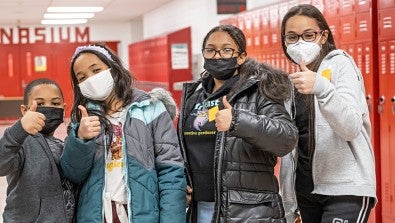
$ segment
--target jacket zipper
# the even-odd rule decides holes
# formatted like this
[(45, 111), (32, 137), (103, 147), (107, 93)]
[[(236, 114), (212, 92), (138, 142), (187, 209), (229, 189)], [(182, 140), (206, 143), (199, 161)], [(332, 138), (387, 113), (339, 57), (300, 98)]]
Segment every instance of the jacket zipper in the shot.
[(313, 95), (311, 95), (312, 99), (310, 104), (311, 104), (309, 113), (310, 118), (309, 125), (310, 136), (309, 139), (309, 149), (310, 153), (309, 156), (312, 172), (311, 171), (313, 182), (313, 186), (314, 184), (313, 163), (313, 159), (315, 151), (315, 96)]
[(213, 222), (219, 222), (220, 210), (220, 206), (221, 206), (220, 202), (221, 198), (221, 181), (222, 165), (223, 149), (225, 137), (225, 132), (221, 132), (221, 136), (219, 148), (219, 153), (217, 161), (216, 183), (217, 184), (216, 187), (215, 206), (216, 209), (215, 214), (215, 221)]

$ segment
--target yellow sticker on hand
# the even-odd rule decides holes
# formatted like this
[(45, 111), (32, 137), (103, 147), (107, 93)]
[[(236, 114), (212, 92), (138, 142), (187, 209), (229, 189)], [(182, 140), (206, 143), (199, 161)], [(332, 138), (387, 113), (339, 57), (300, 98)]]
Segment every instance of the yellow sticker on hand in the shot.
[(208, 110), (208, 116), (209, 122), (210, 122), (214, 120), (215, 120), (215, 116), (216, 114), (219, 110), (218, 106), (216, 106)]
[(331, 69), (329, 68), (324, 70), (323, 70), (321, 74), (322, 76), (329, 80), (331, 79)]

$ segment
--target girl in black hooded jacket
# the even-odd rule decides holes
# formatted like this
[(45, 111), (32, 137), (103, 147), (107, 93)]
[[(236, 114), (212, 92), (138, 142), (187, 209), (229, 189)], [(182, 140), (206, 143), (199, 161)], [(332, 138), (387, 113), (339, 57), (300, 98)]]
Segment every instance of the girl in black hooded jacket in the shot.
[(184, 84), (183, 89), (182, 105), (178, 127), (181, 147), (185, 158), (188, 180), (188, 197), (189, 205), (187, 222), (196, 222), (200, 223), (215, 222), (285, 222), (284, 211), (274, 170), (278, 157), (284, 156), (294, 148), (297, 141), (298, 132), (284, 106), (284, 101), (290, 97), (291, 85), (286, 75), (279, 71), (274, 69), (269, 66), (247, 58), (245, 37), (241, 30), (234, 26), (222, 25), (213, 28), (204, 38), (202, 50), (205, 71), (197, 82)]

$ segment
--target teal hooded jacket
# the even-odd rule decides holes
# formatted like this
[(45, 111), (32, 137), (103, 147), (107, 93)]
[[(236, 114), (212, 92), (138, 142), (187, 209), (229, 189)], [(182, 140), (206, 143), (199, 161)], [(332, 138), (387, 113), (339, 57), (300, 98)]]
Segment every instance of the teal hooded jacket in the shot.
[[(129, 222), (138, 223), (171, 223), (185, 222), (186, 198), (186, 184), (183, 161), (175, 129), (172, 120), (163, 103), (159, 100), (152, 100), (148, 94), (136, 89), (133, 93), (133, 100), (123, 118), (122, 154), (128, 154), (123, 157), (125, 165), (123, 170), (128, 192), (128, 210)], [(100, 135), (94, 139), (87, 141), (77, 138), (78, 124), (72, 126), (72, 128), (65, 142), (65, 148), (61, 158), (61, 166), (65, 176), (75, 183), (80, 185), (79, 197), (76, 218), (78, 222), (104, 222), (103, 196), (105, 189), (105, 159), (108, 149), (103, 140), (104, 134)]]

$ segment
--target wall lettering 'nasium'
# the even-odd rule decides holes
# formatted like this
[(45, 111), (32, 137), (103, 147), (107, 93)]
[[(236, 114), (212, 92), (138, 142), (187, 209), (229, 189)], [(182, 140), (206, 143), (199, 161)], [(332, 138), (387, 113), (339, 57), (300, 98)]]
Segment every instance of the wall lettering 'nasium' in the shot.
[(0, 44), (23, 44), (46, 43), (67, 43), (90, 42), (89, 27), (83, 27), (71, 26), (69, 27), (65, 26), (60, 27), (0, 27)]

